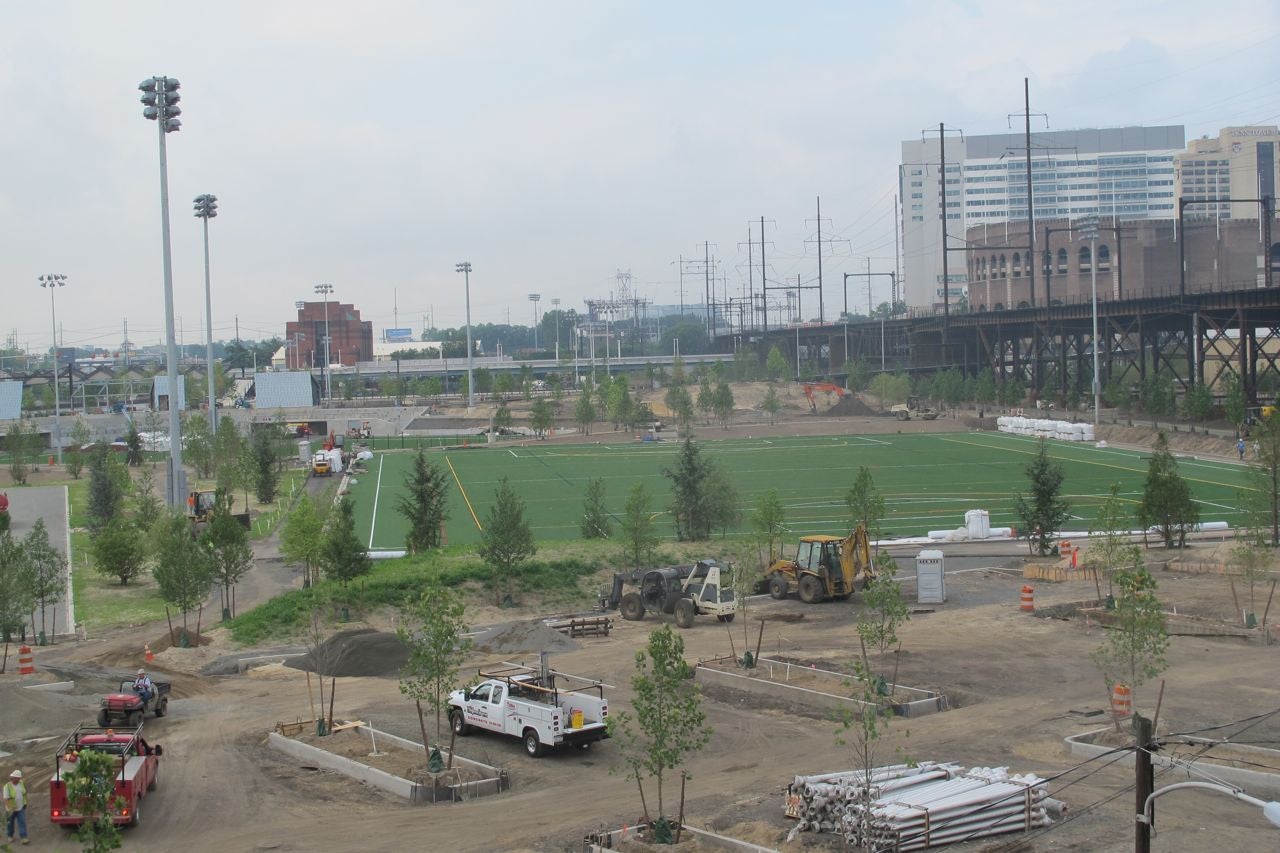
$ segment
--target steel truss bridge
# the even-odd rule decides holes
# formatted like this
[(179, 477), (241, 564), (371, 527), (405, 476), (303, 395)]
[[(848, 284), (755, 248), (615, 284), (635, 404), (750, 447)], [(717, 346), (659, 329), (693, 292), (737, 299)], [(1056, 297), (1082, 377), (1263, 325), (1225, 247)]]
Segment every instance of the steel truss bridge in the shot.
[(1240, 380), (1249, 401), (1257, 403), (1258, 389), (1280, 385), (1280, 288), (1254, 288), (1238, 290), (1164, 294), (1098, 302), (1098, 333), (1095, 345), (1091, 302), (1084, 302), (1048, 307), (907, 318), (849, 324), (809, 324), (762, 331), (752, 330), (716, 339), (724, 353), (763, 344), (762, 353), (776, 344), (788, 358), (814, 364), (831, 377), (846, 374), (848, 362), (863, 359), (872, 370), (924, 372), (956, 368), (970, 376), (990, 367), (997, 382), (1020, 381), (1042, 394), (1090, 393), (1094, 346), (1098, 347), (1101, 381), (1142, 382), (1152, 372), (1170, 376), (1183, 391), (1191, 381), (1217, 388), (1229, 374)]

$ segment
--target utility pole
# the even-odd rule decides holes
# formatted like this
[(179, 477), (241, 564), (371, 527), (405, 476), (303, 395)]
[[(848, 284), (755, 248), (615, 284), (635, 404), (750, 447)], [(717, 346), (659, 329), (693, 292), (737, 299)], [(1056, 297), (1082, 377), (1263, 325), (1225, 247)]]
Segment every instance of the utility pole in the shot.
[(819, 318), (820, 324), (824, 319), (824, 313), (823, 308), (824, 304), (823, 291), (822, 244), (822, 234), (821, 227), (822, 219), (821, 215), (820, 196), (816, 196), (817, 232), (818, 287), (819, 293)]
[(870, 257), (866, 257), (866, 263), (867, 269), (866, 273), (867, 281), (867, 297), (868, 313), (867, 315), (869, 319), (873, 316), (872, 301), (872, 294), (871, 287), (872, 283), (871, 278), (872, 274), (871, 269)]
[(705, 310), (707, 317), (707, 326), (709, 336), (714, 336), (713, 324), (713, 316), (711, 312), (711, 299), (712, 299), (709, 254), (709, 243), (704, 241), (704, 294)]
[[(1148, 807), (1147, 802), (1154, 789), (1154, 779), (1150, 749), (1153, 738), (1153, 722), (1135, 713), (1132, 720), (1135, 737), (1135, 789), (1136, 815), (1144, 815)], [(1151, 830), (1154, 825), (1154, 804), (1152, 807), (1150, 823), (1143, 820), (1135, 820), (1135, 853), (1150, 853)]]
[(767, 342), (768, 326), (768, 312), (767, 295), (768, 291), (765, 240), (765, 220), (763, 216), (760, 217), (761, 233), (761, 254), (762, 276), (762, 303), (763, 327), (764, 338)]
[(899, 207), (899, 196), (895, 193), (894, 200), (894, 215), (895, 249), (894, 267), (895, 275), (892, 286), (890, 309), (891, 314), (896, 313), (896, 307), (898, 300), (898, 283), (901, 279), (901, 273), (899, 263), (900, 252), (899, 241), (900, 230)]
[[(1025, 264), (1029, 277), (1030, 307), (1035, 308), (1035, 268), (1038, 263), (1036, 256), (1035, 226), (1033, 196), (1029, 98), (1029, 78), (1024, 78), (1024, 135), (1026, 150), (1027, 224), (1029, 261)], [(1096, 350), (1096, 338), (1094, 345)]]
[(755, 319), (754, 312), (753, 258), (752, 236), (750, 222), (748, 225), (748, 273), (749, 277), (748, 288), (748, 306), (750, 318), (749, 323), (751, 328), (754, 328)]

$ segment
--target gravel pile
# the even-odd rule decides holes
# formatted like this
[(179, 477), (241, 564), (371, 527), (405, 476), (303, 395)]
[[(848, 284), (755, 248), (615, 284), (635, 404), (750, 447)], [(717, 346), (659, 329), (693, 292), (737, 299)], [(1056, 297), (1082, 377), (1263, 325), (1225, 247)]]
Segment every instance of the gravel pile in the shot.
[(366, 628), (349, 630), (337, 633), (303, 656), (287, 659), (285, 666), (328, 676), (347, 677), (398, 677), (409, 656), (408, 649), (401, 643), (395, 634)]
[(473, 639), (475, 650), (483, 653), (508, 655), (571, 651), (581, 648), (578, 642), (549, 627), (539, 620), (523, 621), (495, 627)]

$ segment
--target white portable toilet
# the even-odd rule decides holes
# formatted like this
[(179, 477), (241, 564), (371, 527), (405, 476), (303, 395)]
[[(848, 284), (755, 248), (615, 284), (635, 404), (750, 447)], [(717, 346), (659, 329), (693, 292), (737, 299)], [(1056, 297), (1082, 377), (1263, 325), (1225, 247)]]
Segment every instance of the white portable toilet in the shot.
[(946, 602), (944, 563), (944, 556), (942, 550), (921, 550), (916, 559), (917, 593), (917, 604), (940, 604)]
[(969, 539), (978, 540), (989, 538), (990, 533), (989, 512), (981, 509), (974, 509), (965, 512), (965, 525)]
[(297, 442), (298, 452), (298, 458), (301, 464), (308, 467), (310, 466), (312, 459), (311, 443), (307, 440), (301, 440)]

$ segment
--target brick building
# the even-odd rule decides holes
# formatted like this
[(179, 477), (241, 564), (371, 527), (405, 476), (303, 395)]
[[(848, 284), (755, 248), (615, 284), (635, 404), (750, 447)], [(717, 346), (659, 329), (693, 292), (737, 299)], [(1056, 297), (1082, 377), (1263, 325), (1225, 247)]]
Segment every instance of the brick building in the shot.
[[(1092, 259), (1089, 242), (1070, 230), (1071, 221), (1062, 218), (1037, 221), (1036, 250), (1040, 257), (1036, 272), (1034, 301), (1031, 295), (1025, 221), (971, 227), (967, 231), (968, 298), (971, 310), (980, 311), (1045, 305), (1047, 295), (1053, 304), (1087, 301), (1091, 296)], [(1120, 220), (1102, 217), (1096, 244), (1098, 297), (1100, 301), (1178, 293), (1179, 289), (1179, 248), (1175, 238), (1176, 220)], [(1226, 290), (1267, 286), (1261, 223), (1256, 219), (1186, 222), (1186, 291)], [(1271, 286), (1280, 284), (1280, 220), (1272, 220), (1270, 232)]]
[[(329, 333), (331, 337), (330, 354), (334, 364), (353, 366), (359, 361), (373, 359), (373, 335), (372, 322), (361, 320), (359, 311), (354, 305), (331, 301), (327, 303)], [(326, 302), (304, 302), (298, 310), (297, 320), (287, 322), (285, 332), (286, 366), (291, 369), (309, 369), (324, 365), (324, 339), (326, 320)]]

